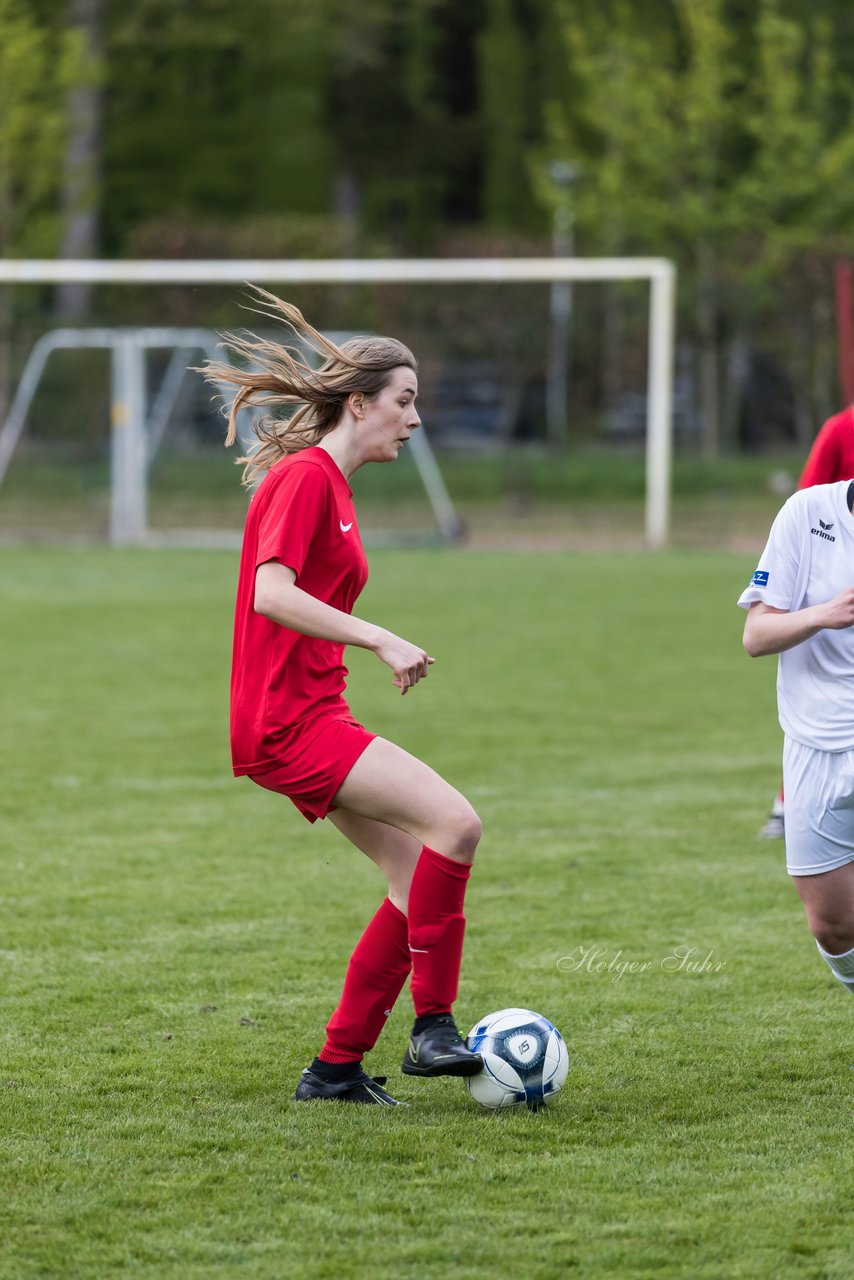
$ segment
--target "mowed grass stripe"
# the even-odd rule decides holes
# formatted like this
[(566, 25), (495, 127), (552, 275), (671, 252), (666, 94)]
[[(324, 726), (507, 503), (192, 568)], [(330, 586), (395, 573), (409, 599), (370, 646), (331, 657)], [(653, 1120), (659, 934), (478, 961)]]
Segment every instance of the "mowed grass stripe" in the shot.
[(471, 888), (459, 1022), (517, 1002), (547, 1013), (564, 1032), (574, 1064), (563, 1095), (546, 1115), (489, 1115), (474, 1107), (459, 1081), (413, 1082), (398, 1074), (410, 1013), (403, 999), (370, 1062), (411, 1105), (394, 1113), (291, 1105), (288, 1099), (337, 996), (348, 951), (383, 891), (375, 871), (323, 823), (311, 830), (286, 802), (229, 778), (226, 721), (234, 557), (212, 552), (0, 551), (4, 659), (0, 727), (4, 763), (0, 1079), (0, 1276), (7, 1277), (496, 1277), (849, 1277), (854, 1269), (849, 1122), (854, 1008), (819, 963), (783, 868), (782, 849), (755, 839), (779, 771), (772, 662), (753, 663), (742, 653), (736, 599), (752, 563), (730, 555), (497, 555), (435, 550), (376, 552), (360, 612), (423, 644), (438, 658), (427, 683), (402, 700), (370, 654), (350, 654), (352, 703), (358, 716), (435, 765), (478, 804), (486, 830)]

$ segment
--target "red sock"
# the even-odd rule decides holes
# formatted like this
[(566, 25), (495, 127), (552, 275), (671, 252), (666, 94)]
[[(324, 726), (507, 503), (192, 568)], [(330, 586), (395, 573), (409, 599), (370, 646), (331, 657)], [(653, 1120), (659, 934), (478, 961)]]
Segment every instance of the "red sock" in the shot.
[(411, 963), (407, 940), (407, 918), (386, 897), (359, 940), (351, 956), (340, 1001), (326, 1028), (326, 1041), (319, 1055), (321, 1060), (331, 1063), (357, 1062), (375, 1045), (409, 972)]
[(409, 943), (412, 960), (411, 988), (416, 1016), (450, 1011), (457, 994), (462, 955), (465, 921), (462, 911), (471, 866), (448, 858), (424, 845), (414, 872), (408, 901)]

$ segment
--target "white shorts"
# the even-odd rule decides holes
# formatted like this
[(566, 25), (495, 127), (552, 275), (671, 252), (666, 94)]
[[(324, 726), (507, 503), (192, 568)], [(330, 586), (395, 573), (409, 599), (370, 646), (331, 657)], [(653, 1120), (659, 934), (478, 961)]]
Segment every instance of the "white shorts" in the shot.
[(854, 860), (854, 751), (828, 752), (806, 746), (785, 736), (783, 755), (786, 860), (788, 873), (794, 876), (819, 874), (833, 870)]

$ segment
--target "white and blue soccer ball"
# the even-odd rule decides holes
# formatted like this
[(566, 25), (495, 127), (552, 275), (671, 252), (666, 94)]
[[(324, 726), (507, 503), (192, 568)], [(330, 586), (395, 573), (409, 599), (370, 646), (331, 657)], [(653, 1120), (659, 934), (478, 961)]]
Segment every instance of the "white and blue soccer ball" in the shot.
[(491, 1013), (477, 1022), (467, 1037), (467, 1048), (483, 1057), (483, 1071), (464, 1080), (473, 1099), (485, 1108), (493, 1110), (524, 1106), (535, 1111), (550, 1102), (562, 1088), (568, 1074), (569, 1056), (561, 1033), (547, 1018), (528, 1009), (510, 1008)]

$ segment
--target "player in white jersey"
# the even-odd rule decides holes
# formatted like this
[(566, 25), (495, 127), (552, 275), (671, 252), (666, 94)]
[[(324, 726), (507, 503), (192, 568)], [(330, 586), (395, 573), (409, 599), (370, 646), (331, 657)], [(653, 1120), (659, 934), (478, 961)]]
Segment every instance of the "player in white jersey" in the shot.
[(779, 655), (777, 683), (779, 719), (784, 732), (783, 771), (786, 806), (785, 836), (787, 867), (800, 896), (819, 951), (837, 979), (854, 995), (854, 480), (801, 489), (788, 500), (776, 518), (757, 570), (737, 603), (748, 611), (743, 642), (750, 656)]

